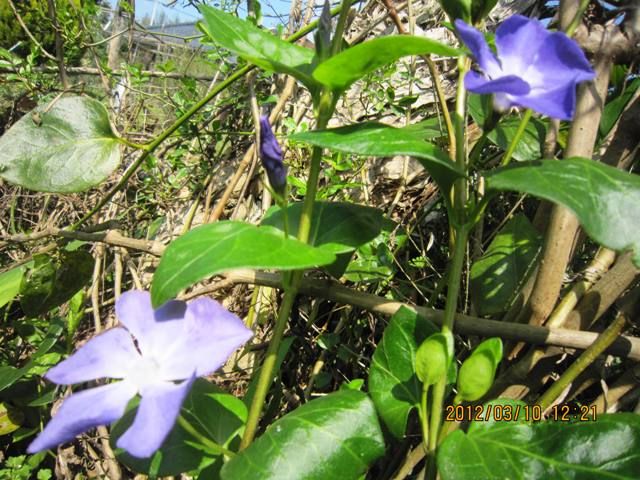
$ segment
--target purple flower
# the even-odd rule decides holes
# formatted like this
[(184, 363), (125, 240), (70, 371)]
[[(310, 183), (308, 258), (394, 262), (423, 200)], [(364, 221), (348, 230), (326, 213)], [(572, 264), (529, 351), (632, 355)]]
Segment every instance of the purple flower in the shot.
[(267, 116), (262, 116), (260, 119), (260, 156), (263, 165), (266, 171), (271, 185), (274, 190), (279, 193), (283, 193), (286, 185), (287, 173), (287, 168), (283, 162), (283, 152), (273, 132)]
[(494, 94), (494, 104), (497, 110), (503, 111), (514, 105), (528, 108), (553, 118), (569, 120), (573, 117), (575, 109), (575, 90), (578, 83), (593, 79), (595, 75), (582, 51), (574, 41), (561, 32), (548, 32), (539, 21), (516, 14), (502, 23), (497, 29), (495, 39), (497, 51), (497, 58), (490, 49), (482, 33), (458, 19), (454, 22), (461, 39), (471, 51), (483, 73), (469, 71), (465, 78), (465, 89), (480, 94)]
[(171, 301), (154, 311), (148, 292), (132, 291), (123, 294), (116, 303), (116, 315), (126, 328), (115, 327), (90, 340), (70, 357), (48, 371), (44, 378), (58, 384), (74, 384), (105, 377), (122, 380), (73, 394), (67, 398), (41, 434), (30, 444), (27, 451), (33, 453), (57, 446), (96, 426), (110, 424), (122, 416), (130, 399), (139, 393), (141, 398), (138, 410), (132, 425), (117, 441), (117, 445), (136, 457), (145, 458), (151, 456), (162, 444), (170, 432), (179, 414), (182, 403), (196, 377), (210, 374), (222, 366), (231, 353), (251, 337), (252, 333), (237, 316), (227, 311), (216, 301), (204, 297), (188, 303), (180, 301)]

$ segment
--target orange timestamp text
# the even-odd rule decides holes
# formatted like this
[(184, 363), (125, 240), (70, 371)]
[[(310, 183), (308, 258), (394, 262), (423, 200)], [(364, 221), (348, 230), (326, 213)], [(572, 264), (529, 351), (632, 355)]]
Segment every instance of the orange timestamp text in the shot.
[(549, 408), (545, 415), (540, 405), (500, 404), (486, 404), (484, 405), (450, 405), (446, 407), (446, 420), (459, 422), (468, 421), (480, 422), (484, 421), (507, 422), (519, 420), (527, 422), (547, 419), (555, 421), (567, 422), (572, 421), (595, 421), (597, 416), (596, 407), (583, 405), (578, 407), (561, 404)]

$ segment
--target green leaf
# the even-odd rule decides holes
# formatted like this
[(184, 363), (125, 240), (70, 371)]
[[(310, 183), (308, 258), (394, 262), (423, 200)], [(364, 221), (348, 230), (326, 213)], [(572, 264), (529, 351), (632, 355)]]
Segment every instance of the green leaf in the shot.
[(640, 231), (637, 227), (637, 221), (640, 217), (640, 177), (591, 160), (577, 157), (565, 160), (544, 160), (502, 168), (485, 174), (486, 180), (487, 192), (510, 190), (531, 194), (565, 206), (577, 216), (585, 231), (591, 238), (600, 244), (617, 251), (632, 250), (634, 255), (633, 262), (640, 267)]
[[(521, 138), (517, 144), (512, 155), (514, 159), (520, 161), (535, 160), (543, 157), (543, 147), (546, 134), (546, 125), (542, 120), (535, 118), (531, 118), (528, 123)], [(502, 150), (506, 151), (513, 140), (521, 121), (519, 117), (511, 116), (502, 120), (487, 136), (490, 141), (499, 146)]]
[(496, 371), (503, 354), (503, 350), (502, 341), (498, 338), (491, 338), (482, 342), (464, 362), (460, 368), (458, 375), (457, 384), (458, 390), (455, 402), (466, 401), (473, 401), (477, 400), (486, 394), (493, 383)]
[[(520, 140), (517, 144), (513, 154), (514, 159), (520, 161), (535, 160), (542, 157), (543, 147), (547, 126), (546, 122), (534, 117), (530, 119)], [(493, 143), (506, 151), (514, 138), (521, 120), (518, 116), (509, 115), (501, 118), (498, 124), (493, 127), (487, 134), (487, 138)], [(493, 110), (491, 95), (470, 94), (468, 104), (469, 112), (478, 126), (484, 128), (486, 121), (494, 118), (496, 114)]]
[(0, 274), (0, 308), (4, 306), (19, 294), (21, 284), (25, 269), (25, 266), (19, 266)]
[(393, 63), (404, 56), (434, 54), (442, 56), (458, 57), (460, 50), (427, 38), (404, 35), (380, 37), (357, 45), (347, 49), (323, 62), (313, 71), (313, 77), (318, 81), (334, 90), (341, 91), (345, 90), (354, 82), (377, 69)]
[(200, 10), (204, 18), (204, 29), (208, 36), (216, 43), (263, 69), (291, 75), (299, 80), (308, 87), (314, 88), (317, 84), (311, 75), (313, 68), (312, 64), (314, 57), (314, 51), (284, 41), (248, 22), (242, 20), (235, 16), (205, 5), (201, 5)]
[(24, 366), (20, 368), (16, 368), (11, 366), (0, 366), (0, 391), (4, 390), (12, 385), (21, 378), (28, 374), (32, 368), (38, 364), (38, 359), (44, 356), (56, 343), (60, 335), (64, 329), (62, 323), (51, 323), (48, 331), (35, 352)]
[(419, 404), (422, 386), (416, 374), (416, 356), (418, 344), (430, 335), (439, 331), (436, 327), (425, 319), (420, 317), (413, 311), (403, 307), (392, 317), (390, 323), (385, 329), (383, 336), (374, 353), (369, 373), (368, 384), (369, 391), (379, 414), (391, 432), (395, 437), (400, 438), (404, 436), (408, 416), (410, 411)]
[[(372, 240), (380, 233), (382, 226), (382, 211), (376, 208), (344, 202), (328, 202), (316, 201), (314, 206), (309, 243), (313, 246), (328, 250), (336, 254), (349, 252)], [(302, 201), (288, 205), (286, 213), (288, 223), (289, 235), (297, 234), (303, 205)], [(278, 207), (273, 207), (266, 214), (261, 224), (275, 227), (282, 231), (284, 224), (284, 211)]]
[[(477, 433), (484, 429), (491, 428), (502, 422), (511, 422), (528, 423), (532, 414), (532, 406), (521, 400), (506, 398), (498, 398), (489, 401), (483, 404), (480, 410), (481, 414), (479, 420), (473, 420), (469, 425), (467, 433)], [(500, 412), (496, 420), (496, 411)], [(498, 409), (494, 408), (498, 405)]]
[(443, 480), (476, 480), (505, 478), (612, 479), (637, 479), (640, 468), (640, 416), (629, 413), (600, 415), (596, 421), (575, 422), (571, 423), (549, 421), (530, 424), (515, 422), (493, 422), (466, 434), (458, 430), (447, 436), (439, 448), (437, 454), (438, 469)]
[(353, 154), (382, 157), (400, 155), (408, 155), (418, 158), (427, 170), (442, 189), (448, 191), (454, 181), (465, 175), (450, 158), (436, 146), (426, 140), (432, 132), (424, 128), (420, 123), (401, 128), (397, 128), (374, 122), (369, 122), (332, 129), (303, 132), (289, 136), (291, 140), (303, 142), (313, 145)]
[(506, 311), (516, 296), (521, 286), (531, 272), (542, 244), (542, 237), (523, 214), (518, 214), (508, 221), (492, 241), (482, 257), (475, 261), (470, 271), (470, 289), (471, 299), (479, 315), (493, 315)]
[(341, 390), (307, 403), (281, 418), (268, 427), (265, 433), (246, 449), (230, 460), (222, 469), (222, 480), (254, 479), (269, 480), (279, 479), (320, 480), (335, 478), (356, 480), (364, 474), (371, 463), (385, 452), (384, 442), (373, 404), (366, 394), (353, 390)]
[(634, 95), (637, 90), (640, 86), (640, 78), (637, 78), (628, 85), (626, 87), (622, 93), (607, 103), (604, 108), (599, 127), (599, 133), (602, 138), (609, 134), (609, 133), (616, 123), (627, 105)]
[(416, 354), (416, 373), (423, 385), (432, 385), (444, 378), (447, 372), (454, 353), (454, 343), (452, 334), (449, 332), (446, 333), (438, 332), (427, 338), (419, 347)]
[(0, 138), (0, 176), (10, 182), (32, 190), (51, 192), (78, 192), (86, 190), (102, 182), (116, 169), (120, 162), (120, 142), (111, 128), (107, 111), (101, 103), (91, 98), (90, 97), (65, 97), (40, 105), (30, 113), (25, 115)]
[(23, 310), (29, 317), (35, 317), (48, 311), (64, 303), (70, 299), (91, 280), (94, 267), (94, 260), (89, 252), (80, 249), (72, 251), (61, 250), (57, 257), (41, 254), (34, 255), (34, 266), (24, 275), (20, 291), (21, 296), (20, 301)]
[[(111, 442), (118, 460), (136, 472), (147, 473), (155, 471), (155, 476), (169, 476), (191, 471), (203, 469), (213, 464), (220, 456), (209, 451), (204, 445), (200, 445), (195, 438), (177, 423), (160, 449), (149, 460), (133, 457), (120, 449), (116, 449), (117, 440), (131, 425), (137, 412), (137, 399), (124, 416), (113, 425), (111, 431)], [(222, 446), (227, 445), (234, 440), (238, 440), (246, 419), (247, 411), (243, 402), (228, 394), (224, 393), (216, 386), (202, 379), (197, 379), (184, 402), (181, 413), (190, 424), (201, 434)]]
[(290, 270), (322, 266), (333, 262), (336, 258), (331, 252), (310, 246), (293, 239), (286, 239), (281, 232), (274, 228), (266, 226), (261, 227), (239, 222), (223, 221), (197, 227), (172, 242), (165, 251), (154, 275), (151, 291), (153, 305), (157, 307), (174, 297), (183, 289), (192, 285), (203, 279), (228, 270), (242, 268)]

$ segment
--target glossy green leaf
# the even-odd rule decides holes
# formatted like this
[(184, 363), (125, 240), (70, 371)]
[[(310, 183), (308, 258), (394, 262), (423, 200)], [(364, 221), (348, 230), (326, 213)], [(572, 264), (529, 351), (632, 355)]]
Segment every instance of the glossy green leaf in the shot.
[(640, 415), (628, 413), (600, 415), (597, 420), (571, 423), (549, 421), (530, 424), (515, 422), (493, 422), (466, 434), (458, 429), (446, 437), (437, 452), (438, 470), (443, 480), (492, 480), (498, 478), (543, 479), (637, 479), (640, 471)]
[(34, 255), (34, 266), (25, 273), (20, 290), (20, 303), (23, 310), (28, 316), (34, 317), (44, 313), (68, 301), (82, 288), (91, 281), (94, 267), (94, 260), (89, 252), (79, 249), (71, 251), (62, 250), (55, 257), (44, 254)]
[[(131, 426), (137, 412), (137, 400), (122, 418), (113, 424), (111, 431), (111, 442), (118, 460), (133, 470), (140, 473), (150, 473), (160, 476), (178, 475), (181, 473), (200, 470), (212, 465), (221, 456), (216, 452), (209, 451), (206, 446), (199, 444), (195, 438), (177, 423), (160, 449), (150, 459), (142, 459), (130, 456), (124, 451), (116, 448), (117, 439)], [(181, 413), (188, 422), (202, 435), (222, 446), (238, 440), (246, 419), (247, 411), (242, 401), (221, 391), (218, 387), (202, 379), (197, 379), (184, 402)]]
[[(546, 125), (542, 120), (535, 118), (531, 118), (528, 123), (521, 138), (516, 145), (512, 158), (519, 161), (536, 160), (543, 156), (543, 149), (546, 132)], [(520, 118), (511, 116), (502, 120), (488, 135), (488, 139), (495, 144), (499, 146), (502, 150), (506, 151), (513, 140), (520, 125)]]
[(565, 206), (577, 216), (586, 233), (599, 244), (616, 251), (633, 250), (633, 262), (640, 267), (640, 231), (637, 227), (637, 220), (640, 216), (640, 177), (591, 160), (578, 157), (560, 161), (548, 160), (510, 166), (485, 173), (487, 192), (513, 190), (537, 196)]
[(445, 153), (426, 139), (431, 133), (420, 124), (416, 124), (401, 128), (396, 128), (378, 123), (372, 122), (331, 129), (297, 133), (289, 137), (291, 140), (309, 143), (313, 145), (353, 154), (382, 157), (400, 155), (409, 155), (418, 158), (441, 188), (448, 190), (454, 181), (464, 175)]
[(370, 369), (368, 381), (368, 389), (379, 414), (393, 435), (398, 438), (404, 437), (407, 420), (410, 411), (419, 404), (422, 387), (421, 383), (416, 374), (416, 355), (419, 344), (430, 335), (439, 331), (436, 327), (425, 319), (420, 317), (413, 311), (403, 307), (392, 317), (389, 324), (385, 329), (383, 336), (374, 353)]
[(30, 113), (25, 115), (0, 138), (0, 176), (10, 182), (32, 190), (51, 192), (77, 192), (86, 190), (102, 182), (116, 169), (120, 162), (120, 142), (111, 128), (107, 111), (99, 101), (86, 97), (65, 97), (40, 105)]
[(216, 43), (261, 68), (291, 75), (310, 87), (318, 85), (311, 75), (314, 51), (282, 40), (246, 21), (241, 20), (236, 16), (202, 4), (200, 10), (204, 19), (204, 29), (208, 36)]
[(340, 91), (345, 90), (354, 82), (377, 69), (393, 63), (404, 56), (434, 54), (442, 56), (456, 57), (461, 53), (458, 49), (424, 37), (401, 35), (391, 35), (377, 38), (357, 45), (347, 49), (320, 64), (313, 73), (313, 77), (318, 81), (334, 90)]
[(320, 480), (335, 478), (347, 480), (360, 478), (367, 470), (370, 464), (384, 453), (384, 441), (373, 404), (367, 395), (358, 391), (345, 389), (307, 403), (281, 418), (267, 428), (264, 434), (246, 449), (230, 460), (222, 469), (222, 480), (254, 479), (267, 480), (283, 479)]
[(328, 251), (310, 246), (293, 239), (285, 239), (281, 231), (269, 226), (258, 227), (247, 223), (228, 221), (222, 221), (195, 228), (172, 242), (165, 251), (154, 276), (151, 291), (153, 305), (157, 307), (177, 295), (181, 290), (215, 274), (234, 269), (243, 268), (290, 270), (322, 266), (332, 263), (335, 259), (335, 255)]
[[(533, 117), (529, 121), (522, 136), (513, 153), (513, 159), (520, 161), (536, 160), (542, 157), (543, 147), (546, 134), (546, 121)], [(487, 137), (491, 142), (506, 151), (513, 140), (521, 120), (519, 116), (509, 115), (500, 119), (499, 123), (490, 130)], [(477, 125), (483, 128), (490, 114), (495, 115), (492, 111), (491, 95), (484, 95), (470, 94), (468, 104), (469, 112)], [(494, 120), (492, 115), (489, 120)]]
[[(336, 254), (349, 252), (372, 240), (380, 233), (382, 226), (382, 211), (376, 208), (344, 202), (330, 202), (316, 201), (314, 206), (309, 243), (314, 246), (323, 248)], [(289, 234), (293, 235), (297, 234), (303, 205), (301, 201), (288, 206), (286, 212)], [(267, 212), (261, 224), (275, 227), (282, 231), (284, 227), (284, 211), (278, 207), (274, 207)]]
[(470, 291), (471, 299), (479, 315), (493, 315), (506, 311), (509, 307), (519, 291), (521, 286), (531, 272), (542, 244), (542, 237), (523, 214), (518, 214), (509, 220), (491, 242), (487, 249), (481, 257), (473, 263), (470, 272)]
[(25, 270), (25, 266), (19, 266), (0, 274), (0, 307), (4, 306), (16, 297), (20, 291), (20, 287)]
[(496, 371), (503, 354), (503, 350), (502, 341), (498, 338), (491, 338), (484, 341), (474, 349), (472, 353), (463, 363), (459, 371), (457, 381), (457, 390), (456, 403), (463, 401), (474, 401), (479, 399), (487, 393), (492, 385), (494, 380)]
[(416, 373), (423, 385), (433, 385), (445, 377), (452, 359), (454, 351), (454, 343), (452, 334), (449, 332), (446, 333), (438, 332), (427, 338), (419, 347), (416, 354)]

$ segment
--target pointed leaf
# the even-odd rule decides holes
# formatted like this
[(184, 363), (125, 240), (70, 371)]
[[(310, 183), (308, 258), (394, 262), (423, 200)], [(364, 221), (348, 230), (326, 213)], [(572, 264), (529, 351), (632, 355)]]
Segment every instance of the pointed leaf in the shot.
[(223, 221), (197, 227), (172, 242), (165, 251), (154, 275), (151, 291), (153, 305), (156, 307), (175, 297), (179, 292), (203, 279), (228, 270), (242, 268), (291, 270), (322, 266), (332, 263), (336, 256), (330, 252), (313, 247), (293, 239), (286, 239), (281, 232), (274, 228), (266, 226), (261, 227), (239, 222)]
[(310, 87), (318, 84), (311, 76), (314, 51), (282, 40), (248, 22), (242, 20), (235, 16), (205, 5), (201, 5), (200, 10), (204, 18), (204, 30), (210, 38), (218, 44), (261, 68), (291, 75)]
[(518, 214), (508, 221), (492, 241), (482, 257), (475, 261), (470, 271), (470, 293), (472, 301), (479, 315), (491, 315), (503, 312), (507, 310), (518, 292), (520, 287), (530, 274), (542, 244), (542, 237), (523, 214)]
[(323, 84), (335, 90), (345, 90), (353, 83), (367, 74), (379, 68), (392, 63), (405, 56), (432, 54), (455, 57), (461, 53), (458, 49), (427, 38), (404, 35), (396, 35), (377, 38), (357, 45), (346, 50), (320, 64), (313, 73), (314, 78)]
[[(323, 248), (337, 254), (353, 251), (360, 246), (372, 240), (380, 233), (382, 226), (382, 211), (376, 208), (344, 202), (328, 202), (316, 201), (314, 207), (309, 243), (314, 246)], [(288, 205), (286, 213), (288, 224), (289, 234), (293, 235), (298, 231), (303, 202)], [(262, 221), (262, 225), (270, 225), (283, 231), (284, 219), (284, 213), (282, 209), (276, 207), (269, 210)]]
[(0, 138), (0, 176), (10, 182), (32, 190), (51, 192), (77, 192), (86, 190), (102, 182), (116, 169), (120, 162), (120, 148), (119, 141), (111, 128), (106, 108), (99, 101), (86, 97), (64, 97), (41, 105), (30, 113), (25, 115)]
[(640, 217), (640, 177), (591, 160), (577, 157), (565, 160), (544, 160), (502, 168), (485, 174), (488, 192), (511, 190), (531, 194), (565, 206), (576, 215), (587, 234), (594, 240), (610, 249), (619, 251), (632, 250), (634, 263), (640, 267), (640, 230), (637, 225), (637, 221)]
[(332, 478), (348, 480), (361, 478), (371, 463), (384, 453), (384, 442), (373, 404), (367, 395), (358, 391), (345, 389), (307, 403), (273, 423), (260, 438), (228, 462), (222, 469), (222, 480), (253, 479), (269, 480), (278, 479), (322, 480)]
[(25, 266), (19, 266), (0, 274), (0, 307), (2, 307), (8, 303), (18, 295), (25, 269)]
[(443, 190), (448, 190), (453, 182), (464, 175), (445, 153), (433, 144), (426, 141), (432, 133), (419, 123), (402, 128), (396, 128), (379, 123), (371, 122), (332, 129), (304, 132), (295, 134), (289, 137), (291, 140), (303, 142), (313, 145), (349, 153), (371, 156), (381, 156), (408, 155), (418, 158)]
[(403, 307), (392, 317), (390, 323), (385, 329), (383, 336), (374, 353), (369, 373), (368, 384), (369, 391), (379, 414), (393, 435), (398, 438), (404, 437), (407, 420), (410, 410), (419, 404), (422, 386), (416, 374), (416, 356), (418, 345), (426, 338), (439, 330), (425, 319), (421, 318), (413, 311)]
[(466, 434), (459, 429), (446, 437), (437, 452), (438, 471), (444, 480), (478, 480), (502, 478), (625, 479), (636, 479), (640, 470), (640, 415), (628, 413), (600, 415), (596, 421), (575, 421), (571, 423), (546, 421), (532, 424), (504, 421), (487, 423), (480, 428), (471, 430)]

